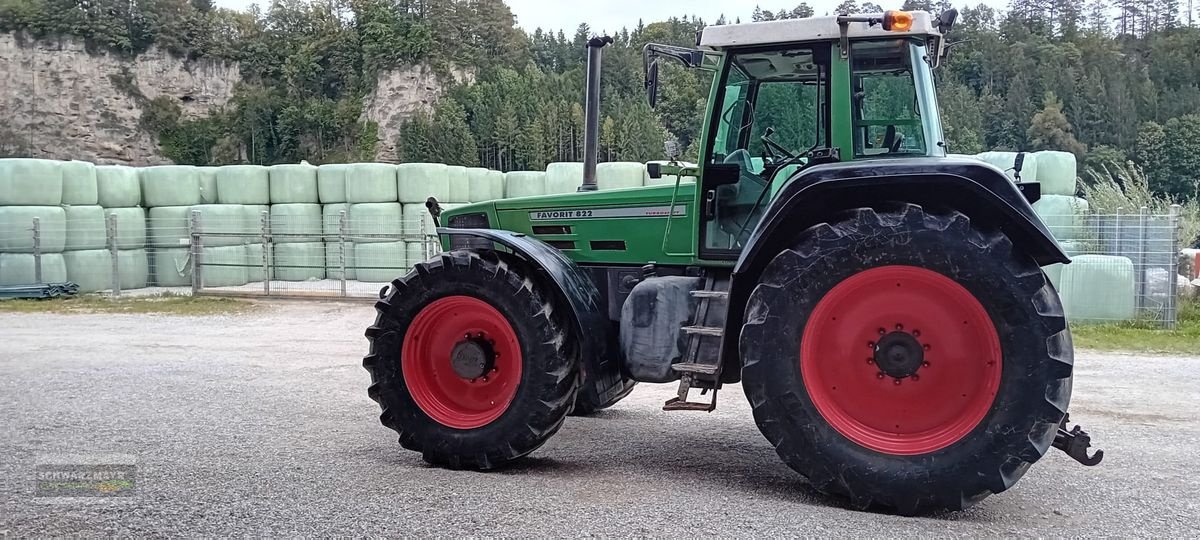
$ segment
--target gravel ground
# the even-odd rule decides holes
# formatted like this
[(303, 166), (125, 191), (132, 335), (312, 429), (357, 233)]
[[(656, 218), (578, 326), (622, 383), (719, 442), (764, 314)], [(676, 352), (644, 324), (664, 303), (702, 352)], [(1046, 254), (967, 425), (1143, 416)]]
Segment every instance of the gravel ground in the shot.
[[(783, 465), (756, 429), (739, 386), (727, 390), (715, 414), (660, 411), (674, 385), (643, 385), (621, 404), (593, 418), (571, 418), (550, 442), (516, 467), (489, 474), (433, 469), (395, 443), (394, 434), (377, 423), (378, 407), (366, 397), (367, 374), (359, 365), (366, 343), (361, 333), (374, 315), (367, 304), (278, 303), (248, 315), (198, 318), (108, 315), (0, 315), (0, 536), (318, 535), (653, 536), (853, 536), (857, 537), (1032, 536), (1200, 537), (1200, 477), (1194, 473), (1200, 440), (1200, 359), (1078, 352), (1072, 414), (1091, 431), (1108, 454), (1100, 467), (1083, 468), (1054, 450), (1014, 488), (963, 512), (912, 519), (844, 510), (839, 501), (815, 494), (799, 476)], [(33, 497), (32, 481), (34, 456), (50, 452), (135, 454), (139, 462), (136, 495), (121, 499)]]

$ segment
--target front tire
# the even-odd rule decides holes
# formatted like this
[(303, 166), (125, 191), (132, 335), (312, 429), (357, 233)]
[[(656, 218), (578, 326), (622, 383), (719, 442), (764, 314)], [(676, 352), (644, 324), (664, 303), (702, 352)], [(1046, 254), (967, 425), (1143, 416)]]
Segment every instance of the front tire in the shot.
[(381, 406), (380, 423), (398, 432), (400, 446), (420, 453), (427, 462), (451, 468), (484, 470), (499, 467), (534, 451), (561, 427), (578, 390), (578, 359), (566, 337), (565, 324), (546, 293), (533, 281), (497, 258), (485, 258), (475, 252), (455, 251), (418, 265), (405, 277), (395, 280), (377, 306), (377, 320), (366, 332), (372, 348), (362, 363), (373, 379), (367, 394)]
[(740, 338), (744, 388), (760, 429), (787, 464), (808, 478), (819, 491), (848, 497), (856, 508), (884, 507), (906, 514), (963, 507), (1012, 486), (1049, 448), (1069, 403), (1073, 352), (1060, 300), (1033, 259), (1018, 251), (1001, 232), (978, 229), (961, 213), (930, 214), (913, 205), (904, 205), (885, 213), (866, 208), (849, 211), (838, 221), (814, 226), (768, 264), (750, 297)]

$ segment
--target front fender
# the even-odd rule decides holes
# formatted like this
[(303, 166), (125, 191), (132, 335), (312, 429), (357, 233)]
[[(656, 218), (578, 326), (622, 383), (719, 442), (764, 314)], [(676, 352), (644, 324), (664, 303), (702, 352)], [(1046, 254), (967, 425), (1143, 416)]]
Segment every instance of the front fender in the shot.
[[(585, 385), (580, 391), (590, 394), (590, 403), (607, 403), (623, 394), (625, 387), (621, 375), (619, 358), (609, 339), (612, 323), (609, 319), (599, 290), (589, 275), (560, 251), (533, 237), (520, 233), (502, 230), (438, 228), (437, 233), (444, 236), (467, 236), (481, 240), (490, 248), (499, 243), (538, 272), (541, 283), (551, 289), (559, 305), (570, 310), (569, 317), (579, 350)], [(485, 249), (477, 241), (472, 249)]]
[(793, 177), (782, 187), (743, 249), (732, 276), (727, 328), (723, 338), (722, 361), (726, 363), (723, 372), (733, 377), (740, 372), (737, 343), (746, 302), (765, 266), (782, 250), (792, 245), (798, 234), (812, 226), (829, 220), (840, 211), (897, 201), (916, 204), (933, 209), (951, 209), (964, 213), (975, 223), (1001, 229), (1017, 248), (1027, 253), (1041, 266), (1057, 263), (1070, 263), (1069, 259), (1031, 207), (1030, 200), (1037, 201), (1039, 186), (1035, 183), (1015, 184), (996, 167), (979, 161), (953, 158), (914, 158), (856, 161), (814, 166)]

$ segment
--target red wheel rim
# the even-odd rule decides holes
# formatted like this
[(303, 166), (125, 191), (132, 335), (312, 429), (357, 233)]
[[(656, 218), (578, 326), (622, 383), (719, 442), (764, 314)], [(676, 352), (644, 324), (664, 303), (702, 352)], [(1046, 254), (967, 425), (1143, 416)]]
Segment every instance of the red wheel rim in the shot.
[[(433, 420), (452, 428), (471, 429), (486, 425), (500, 417), (511, 404), (521, 379), (522, 357), (517, 335), (503, 314), (487, 302), (469, 296), (449, 296), (432, 302), (420, 311), (410, 325), (403, 342), (401, 363), (402, 371), (409, 392), (418, 407)], [(471, 377), (460, 374), (452, 363), (452, 353), (465, 342), (471, 342), (488, 351), (491, 360), (481, 376)]]
[(998, 334), (985, 309), (972, 294), (956, 282), (936, 272), (912, 266), (886, 266), (863, 271), (840, 282), (819, 301), (802, 334), (800, 364), (805, 388), (819, 413), (839, 433), (858, 444), (883, 453), (898, 455), (924, 454), (947, 447), (965, 437), (983, 420), (993, 403), (1001, 381), (1002, 355)]

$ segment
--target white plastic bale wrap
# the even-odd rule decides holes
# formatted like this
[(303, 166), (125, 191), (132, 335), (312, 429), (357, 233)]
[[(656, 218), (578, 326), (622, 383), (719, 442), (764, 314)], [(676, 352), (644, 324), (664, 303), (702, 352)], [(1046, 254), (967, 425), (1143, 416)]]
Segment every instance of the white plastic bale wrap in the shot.
[(398, 194), (397, 200), (402, 203), (423, 203), (430, 197), (435, 197), (438, 201), (447, 202), (451, 200), (450, 179), (451, 175), (446, 165), (429, 163), (405, 163), (396, 166), (396, 183)]
[[(975, 158), (998, 167), (1011, 179), (1015, 179), (1016, 175), (1015, 164), (1017, 156), (1023, 153), (1002, 151), (978, 153)], [(1039, 166), (1037, 153), (1029, 153), (1025, 152), (1020, 173), (1021, 181), (1037, 181)]]
[(395, 242), (364, 244), (358, 244), (354, 246), (354, 258), (357, 281), (383, 283), (388, 282), (407, 273), (408, 269), (407, 254), (407, 247), (404, 241)]
[(149, 259), (146, 249), (118, 250), (118, 280), (122, 290), (146, 288), (149, 283)]
[(1126, 257), (1099, 255), (1080, 255), (1071, 258), (1071, 262), (1062, 269), (1060, 294), (1068, 321), (1073, 322), (1106, 321), (1122, 321), (1134, 318), (1136, 305), (1133, 261)]
[(597, 164), (597, 183), (598, 189), (604, 190), (643, 187), (646, 168), (644, 164), (631, 162), (607, 162)]
[(62, 205), (98, 205), (98, 190), (96, 168), (92, 163), (78, 161), (63, 162), (61, 169), (63, 177), (62, 198)]
[(322, 279), (326, 278), (326, 257), (325, 244), (321, 242), (311, 242), (307, 243), (300, 243), (278, 244), (274, 246), (274, 279), (285, 281), (302, 281)]
[(488, 175), (488, 182), (490, 193), (489, 200), (499, 200), (505, 198), (504, 187), (505, 173), (494, 170), (489, 170)]
[(140, 170), (140, 178), (143, 202), (146, 207), (173, 206), (189, 206), (201, 203), (200, 173), (195, 166), (152, 166)]
[(217, 168), (218, 199), (221, 204), (265, 205), (270, 203), (269, 171), (266, 167), (254, 165), (230, 165)]
[(190, 236), (189, 225), (192, 206), (163, 206), (149, 209), (147, 223), (148, 237), (147, 241), (149, 246), (159, 248), (174, 248), (185, 247), (190, 244)]
[[(674, 175), (662, 175), (657, 179), (651, 178), (647, 169), (644, 174), (643, 185), (648, 186), (671, 185), (676, 185), (678, 176)], [(681, 181), (683, 183), (694, 183), (696, 179), (694, 176), (684, 176)], [(661, 165), (669, 165), (670, 161), (650, 161), (647, 165), (655, 163)], [(697, 165), (690, 163), (684, 163), (680, 162), (678, 165), (686, 167), (694, 167)]]
[(404, 232), (404, 216), (401, 203), (391, 202), (387, 203), (361, 203), (349, 205), (348, 221), (349, 231), (353, 241), (358, 244), (395, 242)]
[(557, 162), (548, 164), (546, 171), (545, 194), (552, 194), (575, 193), (582, 184), (584, 164), (577, 162)]
[(246, 260), (247, 251), (245, 246), (241, 245), (203, 247), (201, 255), (200, 279), (202, 287), (225, 287), (246, 285), (249, 281)]
[(344, 164), (326, 164), (318, 167), (317, 172), (319, 201), (324, 204), (341, 203), (346, 203), (346, 175), (350, 165)]
[(218, 170), (214, 167), (198, 167), (197, 170), (199, 176), (200, 190), (200, 204), (215, 204), (219, 203), (218, 188)]
[(468, 184), (468, 202), (482, 202), (492, 200), (491, 172), (487, 168), (467, 168)]
[(105, 212), (101, 206), (64, 206), (66, 235), (64, 250), (69, 251), (102, 249), (107, 247)]
[(328, 243), (336, 240), (336, 238), (328, 236), (341, 234), (341, 215), (345, 211), (347, 222), (347, 228), (348, 230), (349, 210), (349, 204), (345, 203), (335, 203), (322, 205), (322, 231)]
[(270, 202), (274, 204), (319, 203), (318, 178), (318, 167), (307, 164), (282, 164), (272, 166), (268, 168), (270, 186)]
[(1056, 263), (1043, 267), (1043, 270), (1049, 280), (1056, 290), (1061, 291), (1061, 282), (1062, 270), (1065, 265), (1060, 263)]
[(469, 203), (469, 187), (470, 186), (467, 168), (462, 166), (446, 166), (449, 187), (448, 202), (455, 203)]
[(96, 170), (98, 195), (98, 204), (104, 208), (134, 207), (140, 205), (142, 200), (139, 173), (137, 169), (121, 166), (97, 166)]
[(353, 280), (357, 278), (354, 266), (354, 244), (347, 242), (343, 243), (335, 242), (325, 242), (325, 254), (326, 274), (329, 279), (343, 279), (342, 270), (344, 264), (345, 272), (345, 279), (349, 280)]
[(66, 214), (62, 206), (9, 206), (0, 208), (0, 252), (15, 253), (32, 253), (34, 245), (33, 224), (34, 217), (38, 219), (40, 232), (40, 250), (44, 253), (56, 253), (64, 250), (66, 243)]
[(397, 166), (389, 164), (377, 163), (359, 163), (350, 165), (346, 173), (345, 186), (347, 203), (356, 203), (397, 202)]
[(146, 226), (146, 213), (144, 209), (139, 207), (131, 208), (105, 208), (105, 215), (116, 215), (116, 242), (118, 249), (129, 250), (145, 248), (146, 244), (147, 233)]
[(429, 259), (429, 257), (426, 252), (426, 244), (422, 242), (406, 242), (406, 254), (408, 266), (411, 267), (419, 263), (424, 262)]
[[(251, 206), (232, 204), (215, 204), (190, 206), (189, 219), (191, 210), (199, 213), (199, 227), (201, 245), (205, 247), (238, 246), (248, 243), (260, 241), (261, 231), (261, 218), (256, 211), (257, 206)], [(235, 234), (238, 236), (223, 236), (227, 234)], [(214, 233), (222, 236), (213, 236)]]
[(41, 159), (11, 158), (9, 159), (0, 159), (0, 206), (38, 206), (61, 205), (63, 200), (63, 181), (62, 162)]
[(111, 289), (113, 281), (112, 268), (112, 256), (110, 251), (106, 249), (96, 249), (64, 252), (63, 257), (68, 280), (77, 284), (81, 293), (91, 293)]
[[(17, 253), (0, 253), (0, 286), (37, 284), (36, 275), (35, 258), (33, 254)], [(57, 253), (41, 254), (42, 283), (62, 283), (68, 280), (63, 254)]]
[(515, 171), (504, 174), (504, 198), (515, 198), (546, 195), (547, 191), (546, 185), (547, 181), (547, 177), (546, 173), (537, 171)]
[[(1075, 196), (1077, 188), (1077, 166), (1076, 157), (1069, 152), (1053, 151), (1041, 151), (1033, 154), (1036, 158), (1038, 167), (1036, 179), (1040, 183), (1041, 193), (1045, 195), (1052, 195)], [(1033, 178), (1022, 175), (1025, 178)]]
[(1084, 231), (1086, 223), (1086, 216), (1089, 211), (1089, 205), (1085, 199), (1070, 196), (1058, 195), (1044, 195), (1032, 205), (1035, 211), (1056, 239), (1060, 241), (1069, 241), (1077, 239)]
[[(313, 203), (272, 204), (270, 212), (270, 222), (273, 239), (275, 244), (318, 242), (322, 241), (322, 210), (321, 205)], [(307, 236), (289, 236), (291, 235), (309, 235)]]
[[(403, 228), (403, 233), (407, 235), (430, 234), (435, 234), (436, 228), (431, 216), (424, 204), (413, 203), (403, 205), (403, 213), (405, 217)], [(455, 207), (454, 203), (444, 203), (440, 205), (444, 211)]]
[(156, 248), (150, 253), (152, 276), (152, 281), (156, 286), (167, 287), (183, 287), (192, 285), (191, 252), (190, 248), (183, 247), (181, 248)]
[[(261, 282), (267, 280), (267, 271), (273, 269), (274, 263), (271, 258), (272, 252), (270, 247), (259, 243), (257, 244), (248, 244), (244, 246), (245, 250), (244, 252), (248, 282)], [(268, 266), (264, 267), (264, 252), (267, 256), (266, 265)]]

